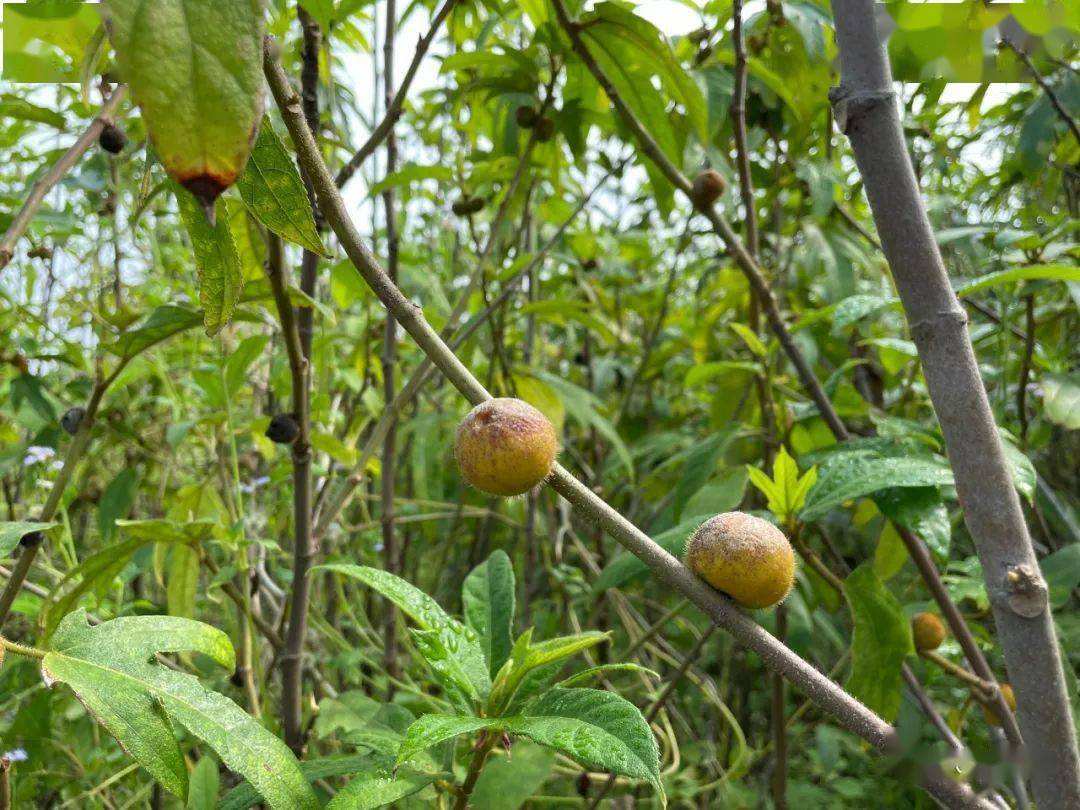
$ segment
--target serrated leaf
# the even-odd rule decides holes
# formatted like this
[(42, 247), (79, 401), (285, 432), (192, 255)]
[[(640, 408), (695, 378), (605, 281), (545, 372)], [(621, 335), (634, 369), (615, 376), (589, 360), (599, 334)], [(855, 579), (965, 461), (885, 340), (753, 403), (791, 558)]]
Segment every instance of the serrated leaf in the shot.
[(436, 780), (437, 776), (413, 772), (401, 769), (395, 774), (389, 771), (376, 772), (355, 777), (342, 788), (326, 806), (326, 810), (367, 810), (384, 806), (403, 799), (420, 791)]
[(375, 590), (398, 606), (420, 629), (414, 635), (427, 653), (438, 656), (430, 661), (436, 672), (451, 680), (466, 695), (474, 699), (484, 699), (490, 690), (491, 682), (487, 666), (476, 632), (450, 616), (429, 596), (404, 580), (385, 571), (369, 567), (345, 564), (326, 564), (313, 570), (327, 570), (357, 579)]
[(248, 157), (263, 107), (262, 43), (264, 11), (260, 3), (248, 1), (209, 4), (198, 0), (107, 0), (102, 4), (106, 25), (116, 53), (119, 70), (140, 108), (153, 146), (170, 177), (210, 203), (241, 174)]
[(295, 162), (274, 130), (268, 117), (264, 117), (247, 166), (236, 182), (237, 190), (250, 213), (271, 231), (284, 239), (318, 255), (329, 256), (328, 252), (320, 240), (307, 194)]
[(901, 667), (906, 656), (914, 651), (910, 625), (900, 604), (874, 572), (872, 562), (862, 564), (845, 578), (843, 585), (852, 616), (854, 627), (852, 645), (852, 669), (846, 685), (847, 690), (871, 709), (891, 723), (899, 711), (901, 696)]
[(898, 487), (936, 487), (953, 485), (953, 476), (946, 462), (936, 457), (888, 457), (868, 452), (853, 452), (841, 450), (828, 457), (820, 466), (817, 482), (809, 492), (800, 516), (803, 521), (812, 521), (822, 516), (831, 509), (847, 501), (873, 494), (886, 489)]
[(511, 561), (504, 551), (496, 550), (485, 562), (475, 568), (465, 579), (462, 590), (463, 611), (466, 623), (478, 633), (481, 647), (487, 660), (490, 674), (493, 678), (510, 655), (515, 607), (515, 581)]
[(239, 301), (243, 283), (243, 275), (239, 257), (234, 243), (224, 202), (217, 202), (217, 215), (213, 224), (208, 221), (203, 210), (191, 196), (177, 189), (176, 194), (181, 216), (192, 244), (198, 276), (200, 304), (203, 308), (203, 324), (208, 336), (214, 336), (230, 321), (236, 305)]
[(5, 557), (16, 547), (25, 535), (35, 532), (44, 532), (56, 527), (58, 523), (48, 523), (25, 521), (13, 521), (9, 522), (0, 522), (0, 558)]
[(209, 746), (227, 766), (248, 779), (273, 810), (316, 810), (318, 801), (289, 749), (232, 701), (205, 688), (194, 676), (167, 668), (150, 659), (157, 653), (200, 652), (230, 671), (236, 666), (232, 645), (223, 632), (200, 622), (170, 616), (141, 616), (118, 618), (91, 628), (82, 609), (66, 616), (59, 625), (40, 667), (48, 683), (62, 682), (68, 685), (99, 721), (123, 744), (132, 756), (175, 794), (185, 797), (187, 790), (186, 772), (169, 721), (177, 722)]

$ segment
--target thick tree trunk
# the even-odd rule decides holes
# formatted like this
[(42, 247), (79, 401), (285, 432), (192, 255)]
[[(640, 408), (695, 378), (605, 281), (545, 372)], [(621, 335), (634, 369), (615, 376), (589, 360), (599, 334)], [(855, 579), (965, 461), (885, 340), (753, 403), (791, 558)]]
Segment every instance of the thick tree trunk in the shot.
[(1080, 808), (1080, 773), (1075, 735), (1046, 588), (1037, 563), (966, 328), (966, 315), (951, 287), (920, 194), (904, 140), (885, 51), (877, 38), (873, 0), (833, 0), (841, 65), (841, 85), (832, 92), (836, 121), (851, 141), (885, 253), (907, 315), (946, 444), (965, 521), (978, 549), (1009, 676), (1017, 697), (1019, 720), (1031, 766), (1034, 792), (1040, 808)]

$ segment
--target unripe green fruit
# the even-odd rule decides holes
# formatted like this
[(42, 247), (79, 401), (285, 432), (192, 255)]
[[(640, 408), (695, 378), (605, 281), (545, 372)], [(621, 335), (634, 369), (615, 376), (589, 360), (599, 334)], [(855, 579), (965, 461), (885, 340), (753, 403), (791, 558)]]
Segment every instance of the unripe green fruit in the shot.
[(483, 492), (494, 495), (511, 496), (523, 494), (540, 483), (550, 474), (558, 449), (556, 432), (550, 421), (536, 408), (521, 400), (513, 398), (496, 398), (477, 405), (462, 421), (457, 430), (455, 445), (455, 457), (461, 473), (468, 483)]
[(715, 588), (727, 594), (745, 608), (764, 608), (776, 605), (786, 597), (794, 583), (795, 559), (791, 544), (779, 529), (767, 521), (742, 512), (729, 512), (714, 516), (701, 525), (688, 540), (686, 548), (686, 563), (694, 573)]
[[(981, 706), (987, 722), (991, 725), (1000, 727), (1002, 724), (1002, 719), (995, 704), (983, 703)], [(1016, 702), (1014, 693), (1010, 684), (1006, 683), (1000, 683), (999, 688), (1003, 697), (1010, 710), (1015, 712), (1016, 708)]]
[(705, 209), (712, 205), (721, 195), (726, 187), (726, 182), (721, 174), (715, 170), (709, 169), (698, 174), (694, 179), (690, 196), (695, 207), (699, 209)]
[(940, 618), (932, 613), (924, 612), (913, 616), (911, 623), (914, 643), (917, 650), (923, 651), (936, 650), (946, 638), (946, 629)]

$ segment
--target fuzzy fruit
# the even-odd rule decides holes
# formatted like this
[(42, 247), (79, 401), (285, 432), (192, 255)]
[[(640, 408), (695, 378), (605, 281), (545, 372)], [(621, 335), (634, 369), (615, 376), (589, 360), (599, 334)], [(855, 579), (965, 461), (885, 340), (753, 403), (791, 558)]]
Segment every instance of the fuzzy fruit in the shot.
[(541, 482), (549, 475), (557, 453), (557, 437), (553, 425), (538, 409), (516, 398), (496, 398), (477, 405), (462, 421), (457, 430), (455, 444), (455, 458), (465, 480), (477, 489), (492, 495), (510, 496), (523, 494)]
[(726, 182), (721, 174), (715, 170), (709, 169), (698, 174), (694, 179), (690, 196), (693, 203), (698, 209), (704, 209), (709, 207), (719, 198), (726, 188)]
[[(981, 706), (987, 722), (991, 725), (1000, 727), (1002, 724), (1002, 719), (995, 704), (983, 703)], [(1000, 683), (999, 688), (1006, 703), (1010, 710), (1015, 712), (1016, 706), (1015, 696), (1011, 685), (1007, 683)]]
[(742, 512), (729, 512), (714, 516), (701, 525), (686, 543), (686, 562), (695, 574), (714, 587), (730, 596), (745, 608), (766, 608), (777, 604), (785, 598), (793, 586), (795, 566), (794, 552), (785, 535), (776, 527), (767, 521)]
[(107, 152), (111, 154), (119, 154), (126, 147), (127, 139), (125, 133), (115, 125), (110, 123), (105, 125), (99, 136), (99, 145)]
[(935, 650), (941, 645), (946, 636), (946, 629), (940, 618), (933, 613), (923, 612), (913, 616), (911, 623), (914, 642), (916, 650), (923, 651)]
[(76, 406), (71, 408), (62, 415), (60, 422), (62, 429), (70, 435), (74, 435), (77, 433), (81, 423), (86, 413), (84, 408)]
[(525, 129), (530, 129), (535, 126), (540, 117), (538, 111), (533, 106), (527, 105), (520, 105), (515, 112), (515, 119), (519, 127)]
[(299, 424), (293, 414), (285, 413), (273, 416), (265, 432), (266, 437), (275, 443), (288, 445), (293, 443), (299, 435)]

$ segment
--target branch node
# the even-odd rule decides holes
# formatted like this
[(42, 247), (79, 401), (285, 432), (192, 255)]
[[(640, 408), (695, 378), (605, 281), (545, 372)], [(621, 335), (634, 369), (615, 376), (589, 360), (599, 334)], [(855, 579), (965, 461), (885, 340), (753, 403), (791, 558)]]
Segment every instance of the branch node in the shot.
[(1026, 618), (1034, 618), (1045, 612), (1048, 602), (1048, 589), (1046, 583), (1036, 569), (1024, 562), (1008, 567), (1005, 577), (1005, 590), (1009, 607), (1015, 613)]
[(946, 310), (923, 319), (911, 323), (909, 329), (917, 344), (930, 343), (938, 334), (939, 330), (952, 326), (961, 329), (966, 329), (968, 318), (965, 309), (959, 308)]
[(895, 93), (891, 91), (853, 91), (842, 83), (829, 90), (828, 97), (832, 105), (834, 119), (841, 133), (847, 134), (855, 121), (860, 117), (868, 113), (883, 103), (895, 103)]

